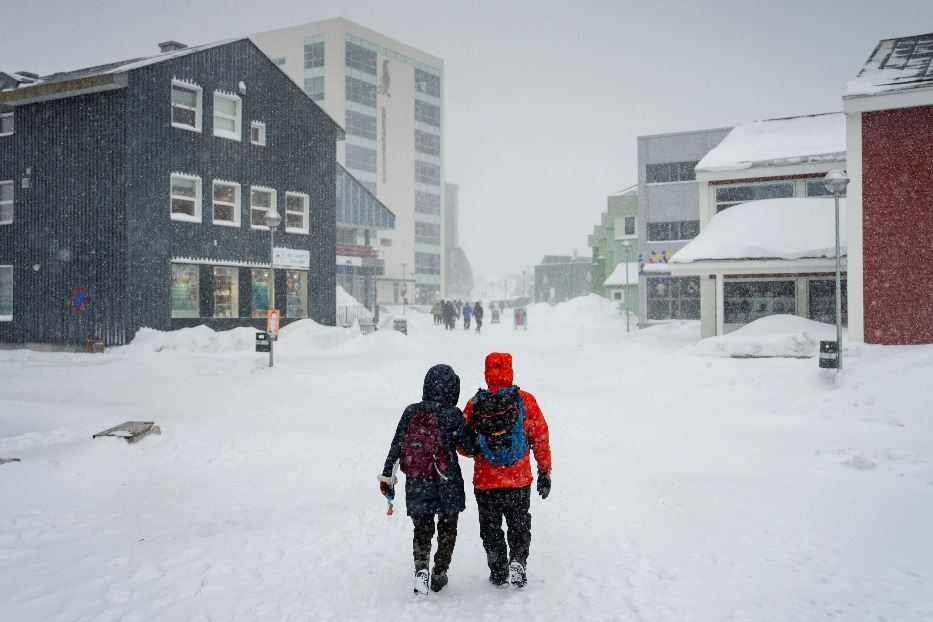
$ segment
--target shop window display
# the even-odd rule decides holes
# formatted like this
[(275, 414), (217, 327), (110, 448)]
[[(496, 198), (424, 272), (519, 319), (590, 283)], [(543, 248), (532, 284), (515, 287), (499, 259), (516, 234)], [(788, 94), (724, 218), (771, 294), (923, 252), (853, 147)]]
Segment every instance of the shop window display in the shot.
[(214, 267), (213, 275), (214, 318), (239, 318), (238, 307), (238, 269), (233, 267)]
[(172, 304), (171, 318), (200, 318), (199, 307), (199, 269), (197, 265), (172, 264), (171, 300)]
[(266, 317), (269, 309), (273, 308), (270, 303), (274, 299), (273, 294), (273, 286), (268, 269), (253, 269), (251, 272), (251, 317)]
[(286, 271), (286, 277), (287, 297), (286, 314), (287, 318), (308, 318), (308, 272), (304, 271)]

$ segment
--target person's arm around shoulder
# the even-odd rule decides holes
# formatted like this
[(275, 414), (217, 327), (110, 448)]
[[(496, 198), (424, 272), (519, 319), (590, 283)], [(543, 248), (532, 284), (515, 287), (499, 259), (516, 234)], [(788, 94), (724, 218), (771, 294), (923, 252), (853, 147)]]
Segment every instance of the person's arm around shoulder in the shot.
[(536, 461), (538, 474), (537, 483), (537, 490), (542, 499), (546, 499), (550, 492), (551, 486), (551, 473), (552, 467), (548, 425), (546, 420), (534, 396), (529, 393), (522, 391), (522, 397), (524, 404), (527, 423), (528, 441)]
[(465, 456), (470, 457), (474, 456), (479, 450), (475, 432), (472, 428), (470, 424), (472, 413), (472, 399), (470, 399), (465, 406), (460, 419), (460, 425), (458, 429), (458, 444), (457, 448), (458, 452)]

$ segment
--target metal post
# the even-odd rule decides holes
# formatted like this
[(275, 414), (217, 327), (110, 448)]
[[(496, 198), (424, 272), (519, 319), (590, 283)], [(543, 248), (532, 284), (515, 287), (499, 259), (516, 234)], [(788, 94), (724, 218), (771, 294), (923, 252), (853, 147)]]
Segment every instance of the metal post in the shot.
[(629, 251), (631, 246), (629, 241), (627, 240), (623, 244), (625, 248), (625, 272), (626, 276), (624, 297), (625, 301), (626, 323), (626, 328), (627, 332), (630, 332), (630, 302), (629, 295), (630, 291), (629, 274)]
[(403, 317), (406, 313), (407, 289), (407, 274), (406, 276), (407, 269), (407, 265), (404, 261), (402, 264), (403, 270), (403, 281), (402, 285), (403, 303)]
[[(274, 301), (274, 285), (275, 281), (274, 270), (274, 227), (270, 227), (270, 273), (268, 297), (270, 309), (267, 310), (267, 317), (270, 310), (275, 308)], [(270, 331), (269, 338), (270, 347), (269, 352), (269, 367), (273, 368), (273, 358), (274, 342), (275, 340), (273, 335)]]
[(842, 368), (843, 362), (842, 349), (841, 300), (841, 275), (840, 230), (840, 217), (839, 204), (840, 192), (834, 191), (835, 209), (835, 296), (836, 314), (837, 360), (836, 373), (838, 374)]

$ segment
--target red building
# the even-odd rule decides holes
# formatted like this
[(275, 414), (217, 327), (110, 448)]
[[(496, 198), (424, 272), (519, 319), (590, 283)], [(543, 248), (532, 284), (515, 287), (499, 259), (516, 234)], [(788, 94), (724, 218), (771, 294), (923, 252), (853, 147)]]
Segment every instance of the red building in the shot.
[(843, 100), (847, 121), (847, 164), (851, 181), (848, 191), (848, 285), (849, 336), (853, 339), (878, 344), (933, 344), (933, 33), (880, 41), (858, 76), (849, 83)]

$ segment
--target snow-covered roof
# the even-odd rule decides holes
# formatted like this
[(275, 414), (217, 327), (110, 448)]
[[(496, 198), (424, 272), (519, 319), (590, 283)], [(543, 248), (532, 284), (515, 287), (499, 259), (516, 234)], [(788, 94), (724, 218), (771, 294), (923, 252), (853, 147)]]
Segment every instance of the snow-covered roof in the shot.
[(626, 266), (628, 266), (628, 279), (629, 285), (637, 285), (639, 278), (639, 263), (619, 263), (608, 278), (604, 281), (603, 285), (608, 287), (611, 286), (626, 286)]
[(81, 69), (51, 74), (34, 79), (23, 80), (21, 75), (11, 74), (18, 79), (19, 85), (5, 90), (21, 90), (35, 87), (107, 74), (119, 74), (150, 65), (168, 61), (184, 56), (245, 39), (245, 36), (201, 45), (188, 47), (151, 56), (132, 59)]
[[(682, 264), (703, 261), (762, 259), (795, 259), (835, 257), (835, 222), (833, 198), (788, 198), (760, 200), (737, 205), (715, 215), (700, 235), (674, 254), (668, 262)], [(846, 222), (845, 199), (840, 199), (840, 239), (842, 256), (846, 255)]]
[(927, 34), (881, 40), (857, 76), (847, 84), (846, 97), (871, 95), (895, 91), (933, 87), (933, 33)]
[(636, 195), (638, 192), (638, 186), (636, 183), (614, 193), (609, 196), (613, 196)]
[(745, 170), (754, 167), (775, 166), (830, 161), (844, 161), (846, 156), (846, 124), (844, 112), (740, 123), (730, 131), (728, 135), (697, 164), (696, 170), (712, 172)]

